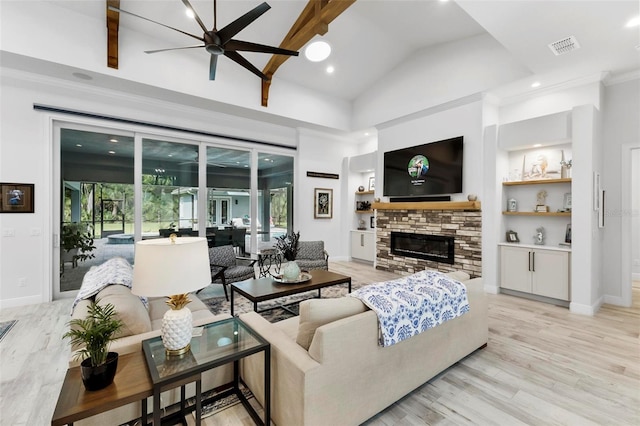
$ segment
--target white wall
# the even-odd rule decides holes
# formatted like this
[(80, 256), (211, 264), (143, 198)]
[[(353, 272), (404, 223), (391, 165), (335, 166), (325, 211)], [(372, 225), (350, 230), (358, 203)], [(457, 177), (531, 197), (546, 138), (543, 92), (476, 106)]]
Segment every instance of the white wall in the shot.
[[(631, 264), (631, 240), (638, 240), (639, 236), (630, 237), (632, 215), (637, 216), (638, 212), (632, 213), (630, 204), (631, 176), (623, 174), (623, 170), (631, 170), (630, 146), (640, 147), (640, 80), (636, 79), (605, 87), (603, 108), (603, 186), (606, 190), (606, 224), (602, 249), (603, 255), (603, 274), (606, 278), (603, 282), (606, 302), (627, 305), (631, 302), (630, 296)], [(628, 240), (628, 247), (623, 249), (621, 242)], [(628, 193), (622, 193), (622, 188), (629, 188)]]
[(632, 200), (631, 204), (632, 208), (631, 214), (632, 218), (632, 240), (632, 272), (634, 280), (640, 280), (640, 148), (632, 149), (632, 168), (631, 191)]
[[(346, 260), (349, 255), (349, 232), (354, 209), (351, 202), (353, 191), (349, 186), (349, 174), (347, 157), (356, 154), (356, 145), (346, 139), (305, 129), (299, 129), (299, 143), (295, 200), (295, 231), (300, 230), (300, 239), (305, 241), (316, 240), (321, 240), (325, 241), (325, 247), (332, 260)], [(333, 193), (333, 218), (314, 219), (314, 192), (315, 188), (331, 189)], [(307, 171), (338, 174), (340, 179), (306, 177)]]

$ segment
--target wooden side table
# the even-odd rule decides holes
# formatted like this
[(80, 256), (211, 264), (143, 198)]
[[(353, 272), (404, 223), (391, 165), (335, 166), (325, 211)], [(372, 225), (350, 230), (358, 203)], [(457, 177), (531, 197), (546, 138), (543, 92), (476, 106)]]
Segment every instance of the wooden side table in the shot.
[(117, 372), (113, 383), (105, 388), (97, 391), (87, 391), (83, 385), (79, 366), (68, 369), (63, 384), (51, 422), (51, 426), (71, 425), (75, 422), (137, 401), (142, 401), (142, 420), (147, 418), (147, 398), (153, 395), (153, 385), (142, 350), (129, 354), (119, 356)]

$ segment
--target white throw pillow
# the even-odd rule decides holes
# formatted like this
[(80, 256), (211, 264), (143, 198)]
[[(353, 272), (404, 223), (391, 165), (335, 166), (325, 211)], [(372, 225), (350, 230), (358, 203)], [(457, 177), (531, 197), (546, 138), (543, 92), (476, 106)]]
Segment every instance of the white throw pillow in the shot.
[(359, 299), (348, 297), (340, 298), (316, 299), (306, 300), (300, 303), (300, 309), (298, 334), (296, 340), (297, 344), (308, 350), (315, 334), (316, 329), (321, 326), (332, 322), (341, 319), (364, 312), (367, 308)]

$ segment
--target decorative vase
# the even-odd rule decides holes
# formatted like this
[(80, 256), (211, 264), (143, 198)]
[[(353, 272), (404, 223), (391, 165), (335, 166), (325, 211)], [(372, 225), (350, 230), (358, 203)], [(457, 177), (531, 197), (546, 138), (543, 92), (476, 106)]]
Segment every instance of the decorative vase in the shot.
[(359, 186), (358, 189), (359, 192), (363, 192), (365, 190), (364, 186)]
[(112, 383), (116, 373), (118, 361), (118, 353), (114, 352), (108, 352), (107, 359), (105, 363), (99, 366), (92, 366), (90, 357), (81, 362), (81, 375), (85, 388), (89, 391), (93, 391), (103, 389)]
[(301, 272), (299, 267), (295, 261), (290, 261), (287, 265), (283, 270), (283, 278), (288, 281), (297, 281), (299, 278), (300, 272)]

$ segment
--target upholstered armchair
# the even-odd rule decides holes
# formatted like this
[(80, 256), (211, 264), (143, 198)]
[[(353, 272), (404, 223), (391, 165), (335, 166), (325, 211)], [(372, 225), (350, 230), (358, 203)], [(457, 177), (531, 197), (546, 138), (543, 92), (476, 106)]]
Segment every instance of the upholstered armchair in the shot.
[(306, 270), (321, 269), (328, 270), (328, 254), (324, 248), (324, 241), (298, 241), (298, 250), (295, 261), (302, 270)]
[[(222, 283), (224, 290), (226, 299), (229, 300), (227, 289), (227, 284), (253, 278), (255, 278), (254, 266), (255, 260), (249, 258), (237, 257), (233, 245), (224, 245), (226, 246), (209, 247), (209, 256), (212, 279), (212, 283)], [(248, 264), (240, 264), (237, 260), (243, 260), (248, 262)]]

